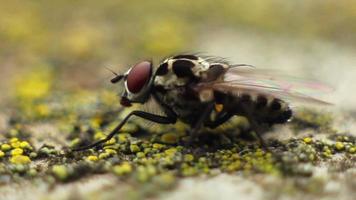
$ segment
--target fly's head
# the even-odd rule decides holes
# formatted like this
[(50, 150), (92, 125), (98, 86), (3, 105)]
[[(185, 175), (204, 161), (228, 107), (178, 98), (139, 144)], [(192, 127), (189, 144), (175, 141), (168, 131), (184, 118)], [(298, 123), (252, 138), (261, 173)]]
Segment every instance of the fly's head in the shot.
[(120, 100), (121, 105), (127, 107), (131, 106), (131, 103), (145, 103), (150, 95), (151, 84), (153, 79), (152, 66), (152, 62), (148, 61), (141, 61), (130, 68), (127, 72), (122, 75), (115, 74), (117, 76), (110, 81), (115, 84), (122, 80), (124, 81), (125, 90), (121, 96), (121, 102)]

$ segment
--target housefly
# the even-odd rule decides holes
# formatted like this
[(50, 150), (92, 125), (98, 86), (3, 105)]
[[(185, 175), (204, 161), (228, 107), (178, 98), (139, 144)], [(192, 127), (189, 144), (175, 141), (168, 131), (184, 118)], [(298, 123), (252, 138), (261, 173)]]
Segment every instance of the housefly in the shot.
[(201, 128), (206, 127), (213, 129), (228, 121), (232, 117), (236, 115), (246, 117), (259, 139), (262, 145), (266, 146), (261, 137), (260, 125), (266, 125), (270, 126), (287, 122), (292, 116), (293, 112), (288, 101), (299, 101), (324, 105), (329, 103), (306, 95), (295, 90), (297, 88), (303, 88), (313, 91), (319, 91), (327, 88), (318, 82), (304, 81), (267, 70), (258, 70), (252, 66), (244, 64), (231, 64), (221, 58), (184, 54), (170, 57), (161, 62), (155, 70), (151, 61), (140, 61), (123, 74), (118, 74), (110, 81), (115, 84), (123, 81), (125, 89), (121, 96), (120, 102), (123, 107), (130, 107), (133, 103), (144, 104), (151, 99), (157, 102), (164, 115), (159, 115), (139, 110), (132, 111), (108, 134), (106, 138), (87, 146), (81, 147), (74, 150), (83, 150), (99, 146), (112, 138), (133, 115), (160, 124), (173, 124), (180, 120), (191, 127), (189, 134), (192, 139)]

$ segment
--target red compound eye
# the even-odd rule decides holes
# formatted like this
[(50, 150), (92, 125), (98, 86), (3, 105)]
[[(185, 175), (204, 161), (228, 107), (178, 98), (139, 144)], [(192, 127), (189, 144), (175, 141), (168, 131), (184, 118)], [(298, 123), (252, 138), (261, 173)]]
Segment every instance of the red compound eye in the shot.
[(140, 91), (148, 81), (150, 78), (151, 74), (151, 70), (152, 66), (151, 67), (151, 62), (145, 61), (143, 61), (139, 63), (132, 67), (128, 75), (127, 76), (127, 86), (128, 90), (132, 93), (136, 93), (140, 92)]

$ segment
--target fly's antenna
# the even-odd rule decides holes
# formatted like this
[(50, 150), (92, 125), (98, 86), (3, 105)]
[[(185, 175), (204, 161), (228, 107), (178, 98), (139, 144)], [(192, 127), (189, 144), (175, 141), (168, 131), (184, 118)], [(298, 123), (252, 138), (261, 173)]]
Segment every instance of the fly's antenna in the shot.
[(111, 78), (111, 83), (113, 83), (113, 84), (118, 82), (125, 76), (121, 75), (120, 75), (111, 69), (107, 67), (105, 67), (108, 71), (112, 72), (116, 77), (115, 76), (112, 80)]
[(114, 74), (114, 75), (119, 76), (117, 73), (108, 67), (105, 66), (106, 69)]

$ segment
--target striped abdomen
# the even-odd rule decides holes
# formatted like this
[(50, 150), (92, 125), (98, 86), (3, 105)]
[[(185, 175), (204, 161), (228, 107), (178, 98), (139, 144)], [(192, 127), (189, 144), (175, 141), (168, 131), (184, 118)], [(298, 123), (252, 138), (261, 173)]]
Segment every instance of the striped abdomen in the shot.
[(246, 110), (258, 123), (267, 123), (271, 125), (273, 124), (284, 123), (290, 119), (292, 115), (292, 111), (286, 102), (277, 98), (269, 97), (265, 95), (252, 95), (247, 93), (243, 93), (236, 95), (227, 94), (225, 93), (215, 92), (215, 96), (216, 102), (224, 105), (224, 109), (228, 112), (232, 112), (237, 115), (247, 116)]

